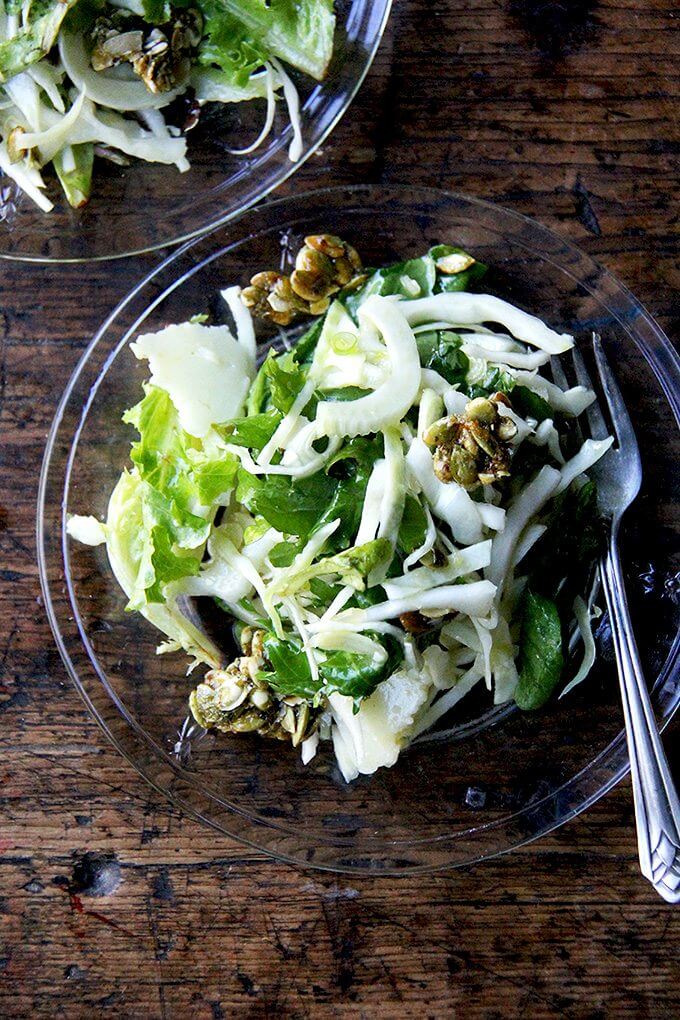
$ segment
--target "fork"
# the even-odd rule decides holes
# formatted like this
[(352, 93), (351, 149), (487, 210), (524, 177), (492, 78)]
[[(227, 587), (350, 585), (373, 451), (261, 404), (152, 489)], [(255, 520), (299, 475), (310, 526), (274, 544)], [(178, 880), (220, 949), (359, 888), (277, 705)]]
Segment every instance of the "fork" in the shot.
[[(600, 572), (610, 619), (619, 677), (632, 779), (640, 868), (662, 898), (670, 903), (680, 902), (680, 805), (656, 724), (638, 653), (629, 613), (618, 546), (621, 517), (639, 493), (642, 475), (639, 451), (633, 428), (620, 391), (604, 353), (600, 336), (593, 332), (593, 349), (599, 377), (614, 428), (616, 444), (589, 470), (597, 485), (599, 509), (610, 522), (609, 542), (600, 562)], [(606, 439), (609, 433), (600, 405), (596, 401), (586, 410), (591, 436), (595, 440)], [(580, 384), (595, 390), (580, 352), (573, 348), (572, 354), (576, 378)], [(566, 387), (568, 382), (562, 367), (554, 357), (551, 363), (553, 378), (558, 385)]]

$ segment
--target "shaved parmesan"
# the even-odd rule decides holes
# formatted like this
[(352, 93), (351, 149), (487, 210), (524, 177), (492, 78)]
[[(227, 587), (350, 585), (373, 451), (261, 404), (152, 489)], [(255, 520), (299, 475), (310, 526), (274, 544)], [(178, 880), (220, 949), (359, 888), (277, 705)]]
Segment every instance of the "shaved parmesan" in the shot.
[(168, 326), (156, 333), (143, 335), (130, 345), (135, 357), (149, 361), (152, 384), (167, 391), (176, 408), (183, 428), (190, 434), (200, 438), (207, 434), (212, 425), (224, 422), (237, 416), (242, 409), (254, 369), (253, 360), (242, 345), (238, 344), (226, 326), (207, 326), (196, 323), (186, 322), (181, 324)]

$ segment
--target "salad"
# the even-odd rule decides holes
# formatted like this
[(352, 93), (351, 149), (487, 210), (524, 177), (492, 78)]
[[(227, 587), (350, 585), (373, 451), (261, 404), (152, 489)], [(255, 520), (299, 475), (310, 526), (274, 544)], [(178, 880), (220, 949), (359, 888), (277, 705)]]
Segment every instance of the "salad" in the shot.
[[(139, 337), (130, 347), (150, 368), (141, 401), (122, 416), (133, 432), (130, 461), (111, 494), (105, 523), (84, 515), (69, 517), (69, 535), (92, 545), (105, 542), (112, 569), (133, 610), (166, 635), (158, 653), (183, 652), (207, 670), (188, 697), (197, 727), (280, 739), (300, 750), (304, 764), (329, 740), (345, 781), (394, 765), (404, 747), (434, 730), (445, 733), (458, 703), (477, 687), (495, 705), (513, 701), (523, 710), (533, 711), (582, 682), (593, 663), (593, 578), (600, 537), (595, 487), (586, 474), (613, 441), (582, 440), (577, 420), (595, 396), (580, 385), (565, 390), (549, 379), (549, 362), (574, 346), (573, 336), (557, 333), (538, 318), (483, 290), (486, 267), (462, 249), (440, 243), (422, 256), (374, 270), (363, 269), (358, 252), (338, 236), (307, 236), (290, 273), (266, 270), (222, 293), (231, 326), (210, 322), (205, 314)], [(234, 630), (241, 652), (231, 663), (187, 612), (188, 599), (197, 607), (206, 599), (223, 611), (225, 636)], [(311, 315), (314, 321), (296, 340), (257, 363), (254, 317), (286, 328)]]
[(252, 153), (272, 130), (277, 100), (285, 101), (294, 133), (288, 156), (295, 162), (302, 154), (298, 93), (283, 63), (321, 81), (332, 57), (335, 20), (332, 0), (0, 0), (0, 171), (10, 177), (42, 210), (49, 212), (54, 206), (45, 193), (44, 169), (51, 163), (70, 206), (82, 207), (90, 198), (95, 157), (125, 165), (131, 158), (175, 166), (181, 173), (189, 169), (186, 133), (195, 126), (206, 103), (232, 104), (258, 99), (266, 102), (264, 125), (257, 139), (246, 139), (237, 154)]

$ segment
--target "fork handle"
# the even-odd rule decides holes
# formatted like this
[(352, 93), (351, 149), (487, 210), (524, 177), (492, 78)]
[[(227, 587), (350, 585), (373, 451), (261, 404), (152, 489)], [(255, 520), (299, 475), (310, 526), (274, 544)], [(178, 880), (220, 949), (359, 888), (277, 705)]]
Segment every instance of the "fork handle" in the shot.
[(620, 682), (632, 779), (640, 865), (642, 873), (652, 884), (661, 897), (670, 903), (680, 902), (680, 804), (660, 738), (643, 673), (631, 624), (616, 537), (614, 529), (608, 550), (601, 564), (602, 579), (609, 613)]

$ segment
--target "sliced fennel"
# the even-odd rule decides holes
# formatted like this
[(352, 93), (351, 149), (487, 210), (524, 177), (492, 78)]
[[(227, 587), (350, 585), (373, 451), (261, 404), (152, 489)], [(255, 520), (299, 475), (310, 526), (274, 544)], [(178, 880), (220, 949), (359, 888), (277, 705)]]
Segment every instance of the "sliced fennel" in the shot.
[(385, 381), (368, 395), (348, 402), (324, 401), (320, 403), (317, 412), (318, 432), (320, 436), (343, 436), (350, 437), (368, 434), (397, 424), (414, 402), (419, 386), (420, 364), (414, 335), (400, 309), (387, 299), (373, 295), (360, 308), (360, 323), (377, 329), (384, 341), (389, 364), (389, 371)]

